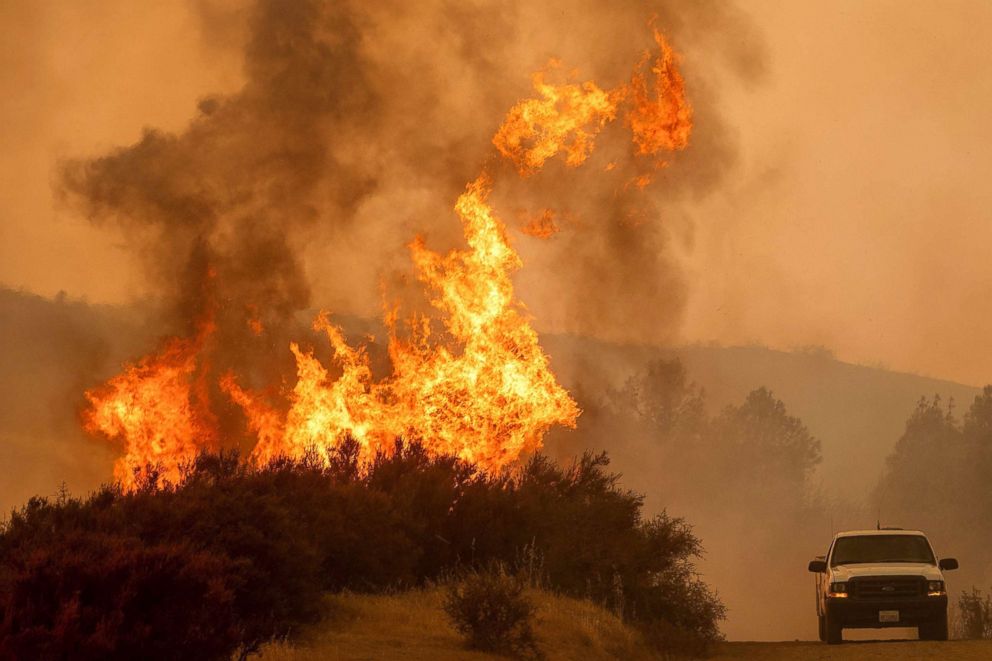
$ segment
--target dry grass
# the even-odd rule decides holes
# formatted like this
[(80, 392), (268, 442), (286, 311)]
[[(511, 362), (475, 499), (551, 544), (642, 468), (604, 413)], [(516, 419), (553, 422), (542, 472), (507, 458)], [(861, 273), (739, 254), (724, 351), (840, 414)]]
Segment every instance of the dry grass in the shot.
[[(387, 595), (366, 595), (344, 594), (327, 597), (328, 615), (323, 622), (309, 630), (294, 644), (276, 643), (266, 646), (262, 653), (262, 661), (373, 660), (430, 661), (502, 659), (506, 658), (465, 649), (462, 639), (453, 629), (442, 609), (443, 590), (431, 589)], [(609, 612), (591, 603), (532, 590), (529, 594), (538, 607), (535, 631), (539, 645), (548, 660), (657, 660), (663, 658), (650, 652), (637, 632), (623, 624)], [(921, 642), (917, 641), (879, 641), (875, 642), (849, 642), (838, 647), (815, 642), (753, 643), (723, 643), (707, 661), (922, 661), (926, 660), (963, 661), (992, 659), (992, 641)]]
[[(262, 653), (262, 661), (306, 661), (327, 660), (395, 659), (404, 661), (494, 659), (504, 658), (465, 649), (463, 640), (452, 627), (442, 609), (443, 594), (439, 588), (388, 595), (365, 595), (343, 594), (328, 597), (328, 618), (308, 631), (294, 644), (276, 643), (266, 646)], [(608, 612), (590, 603), (539, 591), (530, 591), (530, 595), (538, 607), (535, 631), (539, 647), (549, 660), (567, 660), (629, 659), (633, 661), (661, 658), (648, 652), (639, 634)]]

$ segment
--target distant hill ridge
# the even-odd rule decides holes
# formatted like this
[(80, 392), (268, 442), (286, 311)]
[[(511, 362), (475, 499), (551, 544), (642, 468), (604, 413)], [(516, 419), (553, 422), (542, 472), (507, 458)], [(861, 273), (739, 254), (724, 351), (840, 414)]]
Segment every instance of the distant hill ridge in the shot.
[(785, 403), (790, 414), (799, 417), (823, 443), (823, 462), (818, 472), (825, 483), (843, 482), (845, 495), (858, 498), (874, 485), (893, 446), (903, 432), (905, 422), (921, 397), (939, 395), (945, 402), (953, 398), (958, 412), (966, 410), (981, 389), (950, 381), (841, 362), (826, 351), (781, 351), (758, 346), (735, 347), (689, 346), (668, 349), (639, 345), (621, 345), (568, 335), (543, 335), (542, 341), (566, 387), (585, 389), (596, 380), (585, 377), (598, 374), (615, 388), (651, 360), (680, 358), (691, 379), (705, 390), (707, 402), (714, 412), (728, 405), (741, 403), (748, 392), (764, 385)]

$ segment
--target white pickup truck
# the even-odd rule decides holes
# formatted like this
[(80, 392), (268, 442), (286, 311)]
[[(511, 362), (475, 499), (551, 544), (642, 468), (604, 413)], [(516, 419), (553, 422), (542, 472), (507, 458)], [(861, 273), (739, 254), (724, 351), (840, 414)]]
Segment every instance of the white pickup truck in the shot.
[(920, 639), (946, 640), (948, 635), (947, 612), (947, 593), (942, 571), (958, 569), (958, 561), (950, 557), (938, 560), (925, 534), (919, 531), (894, 529), (841, 532), (835, 535), (825, 556), (819, 556), (809, 563), (808, 570), (816, 574), (816, 601), (820, 640), (832, 644), (841, 643), (843, 628), (918, 627)]

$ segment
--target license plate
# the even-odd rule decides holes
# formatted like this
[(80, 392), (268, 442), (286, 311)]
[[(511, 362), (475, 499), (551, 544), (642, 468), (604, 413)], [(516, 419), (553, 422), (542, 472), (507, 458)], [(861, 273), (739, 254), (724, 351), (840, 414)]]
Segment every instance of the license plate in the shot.
[(880, 610), (879, 613), (879, 623), (896, 623), (900, 621), (900, 615), (898, 610)]

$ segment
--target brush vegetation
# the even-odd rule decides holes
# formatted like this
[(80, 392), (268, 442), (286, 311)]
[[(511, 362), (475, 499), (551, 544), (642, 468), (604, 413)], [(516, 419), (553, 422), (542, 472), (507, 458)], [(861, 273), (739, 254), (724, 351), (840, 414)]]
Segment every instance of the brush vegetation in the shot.
[(536, 607), (530, 598), (524, 594), (526, 586), (522, 576), (510, 574), (503, 565), (497, 564), (487, 569), (469, 571), (465, 575), (449, 584), (444, 603), (444, 609), (457, 630), (467, 638), (470, 648), (518, 656), (540, 658), (541, 654), (533, 634), (533, 623)]
[(687, 522), (667, 515), (642, 518), (642, 497), (621, 488), (604, 455), (587, 454), (563, 467), (538, 454), (514, 472), (488, 474), (452, 456), (432, 456), (419, 445), (398, 443), (394, 451), (360, 464), (357, 444), (348, 441), (327, 457), (312, 455), (299, 460), (280, 459), (263, 468), (252, 467), (234, 454), (204, 454), (186, 468), (178, 484), (162, 483), (153, 469), (132, 493), (109, 485), (87, 498), (34, 498), (10, 518), (0, 534), (0, 654), (20, 658), (227, 658), (234, 653), (246, 657), (274, 638), (287, 638), (322, 617), (325, 594), (346, 590), (371, 594), (415, 588), (462, 571), (498, 563), (523, 571), (549, 589), (604, 605), (643, 631), (660, 648), (689, 641), (698, 649), (717, 639), (723, 605), (695, 573), (693, 564), (702, 548)]

